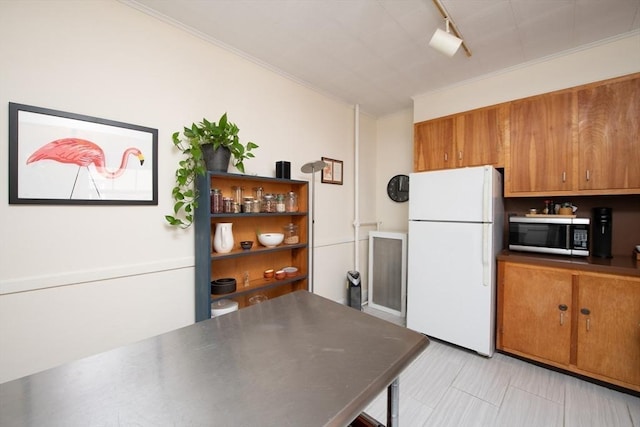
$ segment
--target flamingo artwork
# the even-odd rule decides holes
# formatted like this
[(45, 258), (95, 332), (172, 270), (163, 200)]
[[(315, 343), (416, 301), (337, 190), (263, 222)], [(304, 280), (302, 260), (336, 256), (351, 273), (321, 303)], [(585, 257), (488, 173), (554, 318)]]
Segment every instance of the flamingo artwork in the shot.
[(108, 179), (115, 179), (121, 176), (126, 170), (130, 155), (136, 156), (142, 166), (144, 162), (144, 156), (138, 148), (131, 147), (126, 149), (122, 155), (120, 165), (117, 170), (113, 171), (107, 170), (105, 166), (105, 154), (101, 147), (95, 143), (88, 140), (76, 138), (63, 138), (48, 143), (38, 149), (27, 159), (26, 164), (30, 164), (42, 160), (51, 160), (62, 163), (66, 163), (78, 165), (78, 169), (70, 196), (72, 198), (81, 167), (86, 167), (94, 187), (100, 197), (100, 192), (90, 171), (89, 166), (93, 164), (97, 172)]

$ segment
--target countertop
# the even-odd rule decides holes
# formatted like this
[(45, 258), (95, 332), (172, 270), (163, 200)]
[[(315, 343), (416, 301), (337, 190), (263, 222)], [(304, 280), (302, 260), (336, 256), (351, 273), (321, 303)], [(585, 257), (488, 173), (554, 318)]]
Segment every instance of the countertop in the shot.
[(636, 261), (635, 256), (631, 254), (627, 255), (615, 255), (611, 258), (585, 257), (578, 257), (542, 254), (504, 250), (496, 257), (500, 261), (508, 261), (548, 266), (550, 267), (574, 269), (601, 273), (640, 277), (640, 262)]
[(0, 385), (0, 426), (172, 425), (205, 426), (346, 426), (428, 346), (428, 339), (422, 335), (305, 291), (299, 291), (132, 344), (12, 381)]

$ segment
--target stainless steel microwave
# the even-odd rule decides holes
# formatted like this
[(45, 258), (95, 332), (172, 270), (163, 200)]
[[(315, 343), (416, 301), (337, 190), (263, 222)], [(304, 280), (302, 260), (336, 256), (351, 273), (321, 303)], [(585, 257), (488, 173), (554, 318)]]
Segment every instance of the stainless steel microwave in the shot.
[(532, 217), (510, 216), (509, 221), (509, 249), (521, 251), (577, 256), (589, 256), (589, 232), (590, 218), (577, 218), (555, 217), (551, 215), (543, 217)]

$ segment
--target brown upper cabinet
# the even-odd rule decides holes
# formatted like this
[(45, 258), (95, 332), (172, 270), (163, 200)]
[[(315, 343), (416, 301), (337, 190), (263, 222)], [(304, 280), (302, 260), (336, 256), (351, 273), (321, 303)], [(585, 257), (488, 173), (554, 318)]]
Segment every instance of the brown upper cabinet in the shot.
[(572, 189), (572, 142), (574, 138), (572, 92), (566, 91), (547, 94), (515, 101), (511, 104), (510, 135), (510, 148), (506, 183), (510, 193), (535, 192), (549, 193), (559, 191), (568, 191)]
[(640, 93), (640, 73), (630, 75), (511, 102), (511, 112), (509, 148), (505, 166), (505, 196), (599, 195), (630, 194), (640, 194)]
[(615, 80), (606, 84), (589, 86), (577, 91), (578, 117), (579, 166), (578, 190), (640, 189), (640, 76), (636, 75), (636, 78)]
[(455, 167), (452, 156), (455, 145), (454, 136), (455, 118), (452, 116), (442, 118), (414, 124), (414, 171), (418, 172), (423, 171), (441, 169)]
[(504, 167), (506, 197), (635, 194), (640, 194), (640, 100), (640, 72), (630, 75), (535, 96), (414, 124), (414, 172), (489, 164), (499, 168)]
[(503, 147), (508, 124), (507, 120), (508, 108), (507, 104), (502, 104), (414, 124), (414, 171), (418, 172), (432, 170), (483, 165), (503, 166)]

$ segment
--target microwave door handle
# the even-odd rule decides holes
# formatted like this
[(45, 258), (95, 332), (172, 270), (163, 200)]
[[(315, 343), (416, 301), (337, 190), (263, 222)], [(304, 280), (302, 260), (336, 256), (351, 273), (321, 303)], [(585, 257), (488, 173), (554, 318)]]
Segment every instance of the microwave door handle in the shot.
[(566, 245), (565, 243), (566, 249), (571, 250), (573, 249), (573, 245), (570, 239), (571, 237), (571, 230), (572, 226), (571, 225), (567, 225), (565, 226), (566, 230)]

